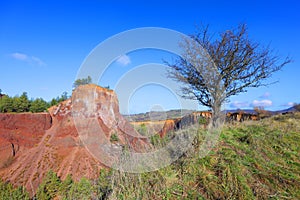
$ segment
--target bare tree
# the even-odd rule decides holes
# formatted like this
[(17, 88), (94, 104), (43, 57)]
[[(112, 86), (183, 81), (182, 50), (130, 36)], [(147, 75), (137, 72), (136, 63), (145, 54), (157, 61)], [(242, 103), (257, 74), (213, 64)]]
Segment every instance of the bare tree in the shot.
[(180, 45), (184, 53), (172, 63), (166, 63), (169, 67), (169, 77), (184, 84), (181, 89), (183, 97), (198, 100), (200, 104), (211, 108), (214, 114), (213, 121), (217, 119), (221, 111), (222, 104), (231, 96), (247, 91), (247, 88), (254, 87), (254, 88), (271, 84), (266, 82), (266, 79), (270, 78), (274, 72), (279, 71), (282, 67), (291, 62), (289, 56), (282, 60), (269, 46), (265, 47), (249, 39), (246, 25), (242, 24), (233, 30), (228, 30), (222, 33), (217, 36), (209, 33), (208, 26), (203, 28), (196, 34), (191, 36), (192, 39), (183, 38)]

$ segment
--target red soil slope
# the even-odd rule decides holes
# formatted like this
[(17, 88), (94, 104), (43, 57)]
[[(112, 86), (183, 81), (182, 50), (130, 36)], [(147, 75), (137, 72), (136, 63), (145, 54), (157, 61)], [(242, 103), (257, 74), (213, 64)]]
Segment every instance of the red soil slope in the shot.
[[(142, 151), (150, 146), (145, 138), (141, 137), (125, 119), (119, 114), (119, 106), (117, 96), (113, 91), (105, 89), (95, 85), (85, 85), (79, 87), (74, 91), (71, 99), (67, 100), (57, 106), (49, 108), (49, 114), (45, 113), (35, 114), (28, 113), (22, 114), (0, 114), (0, 154), (1, 158), (0, 165), (0, 175), (5, 181), (9, 181), (16, 185), (24, 185), (33, 195), (38, 186), (47, 172), (51, 169), (55, 171), (63, 179), (70, 173), (75, 180), (79, 180), (81, 177), (94, 178), (98, 176), (99, 170), (105, 166), (92, 156), (83, 144), (79, 137), (72, 115), (72, 108), (76, 105), (76, 109), (83, 110), (87, 109), (87, 105), (81, 104), (78, 98), (82, 98), (83, 102), (92, 97), (95, 101), (96, 106), (92, 116), (86, 116), (87, 118), (96, 116), (99, 126), (105, 131), (105, 135), (109, 141), (111, 134), (116, 134), (119, 139), (116, 143), (119, 145), (131, 145), (135, 151)], [(15, 149), (13, 151), (12, 142)]]
[(7, 166), (11, 162), (13, 157), (33, 147), (38, 144), (45, 133), (45, 131), (51, 127), (52, 123), (52, 119), (50, 114), (46, 113), (30, 114), (32, 113), (12, 114), (5, 114), (1, 113), (0, 116), (0, 168)]

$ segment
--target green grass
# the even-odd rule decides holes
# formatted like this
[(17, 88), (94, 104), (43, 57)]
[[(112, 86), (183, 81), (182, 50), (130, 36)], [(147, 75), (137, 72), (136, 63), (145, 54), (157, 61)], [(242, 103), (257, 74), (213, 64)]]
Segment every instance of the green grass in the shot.
[(199, 158), (198, 153), (205, 130), (199, 130), (199, 137), (195, 140), (194, 150), (171, 165), (158, 171), (139, 175), (127, 174), (115, 172), (115, 177), (118, 181), (113, 185), (113, 192), (110, 198), (123, 199), (300, 199), (300, 114), (288, 116), (278, 116), (258, 122), (250, 122), (233, 125), (227, 125), (223, 130), (220, 136), (218, 145), (211, 151), (209, 155), (203, 158)]

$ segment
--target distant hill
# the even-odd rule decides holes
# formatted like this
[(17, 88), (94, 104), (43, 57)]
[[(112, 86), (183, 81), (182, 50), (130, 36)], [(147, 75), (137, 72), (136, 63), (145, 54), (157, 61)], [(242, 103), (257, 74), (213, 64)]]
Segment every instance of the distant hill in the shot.
[[(200, 111), (184, 109), (183, 110), (177, 109), (179, 110), (161, 111), (154, 111), (143, 113), (128, 115), (122, 115), (130, 122), (150, 121), (156, 121), (168, 119), (173, 119), (180, 118), (193, 112), (202, 112)], [(225, 110), (225, 113), (232, 113), (239, 112), (243, 111), (244, 113), (255, 114), (257, 112), (253, 109), (231, 109), (229, 110)], [(290, 112), (294, 112), (297, 110), (293, 107), (292, 107), (282, 110), (275, 111), (265, 110), (270, 113), (271, 113), (271, 115), (286, 113)], [(206, 112), (208, 110), (202, 110)]]
[(164, 112), (165, 111), (154, 111), (143, 113), (128, 115), (123, 115), (128, 121), (132, 122), (132, 121), (136, 122), (143, 121), (156, 121), (168, 119), (173, 119), (180, 118), (193, 112), (195, 112), (195, 110), (189, 110), (185, 109), (181, 110), (179, 109), (177, 110), (172, 110)]
[(279, 114), (281, 113), (294, 112), (296, 111), (295, 107), (291, 107), (283, 110), (275, 111), (274, 112), (274, 113)]
[(232, 113), (239, 112), (243, 111), (244, 113), (255, 114), (256, 114), (256, 111), (252, 109), (230, 109), (232, 110), (227, 110), (224, 112), (229, 113), (229, 112)]

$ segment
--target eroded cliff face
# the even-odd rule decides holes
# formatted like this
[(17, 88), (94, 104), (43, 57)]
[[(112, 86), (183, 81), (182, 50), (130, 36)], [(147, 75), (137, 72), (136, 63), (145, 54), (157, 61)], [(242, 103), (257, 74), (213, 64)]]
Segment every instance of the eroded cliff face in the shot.
[[(47, 172), (51, 169), (54, 171), (63, 179), (70, 173), (76, 181), (83, 177), (92, 178), (97, 178), (100, 169), (106, 166), (93, 156), (86, 148), (79, 136), (78, 127), (74, 123), (74, 115), (78, 114), (83, 115), (84, 119), (90, 119), (97, 120), (98, 125), (104, 133), (105, 141), (109, 141), (109, 145), (123, 146), (127, 145), (134, 151), (141, 152), (150, 147), (147, 139), (138, 134), (134, 129), (122, 116), (119, 112), (119, 106), (117, 96), (113, 91), (94, 85), (84, 85), (78, 87), (73, 93), (72, 98), (65, 101), (56, 106), (50, 108), (48, 113), (44, 113), (34, 114), (30, 113), (18, 114), (6, 114), (0, 115), (0, 148), (1, 162), (0, 175), (5, 181), (9, 181), (16, 185), (23, 185), (33, 194)], [(81, 128), (90, 128), (90, 124), (82, 123)], [(116, 136), (117, 140), (110, 141), (112, 133)], [(13, 151), (12, 140), (15, 147), (15, 151)]]
[[(171, 119), (165, 120), (164, 126), (161, 130), (157, 132), (161, 137), (165, 137), (166, 136), (168, 132), (175, 131), (196, 124), (202, 124), (203, 127), (206, 128), (209, 122), (209, 121), (212, 117), (212, 113), (208, 111), (201, 111), (199, 112), (194, 112), (190, 114), (186, 115), (181, 118), (175, 119)], [(255, 121), (260, 119), (258, 115), (256, 114), (246, 113), (242, 112), (238, 112), (230, 113), (230, 112), (226, 114), (226, 119), (225, 117), (226, 122), (242, 122), (248, 120), (253, 120)], [(138, 123), (142, 123), (144, 122), (140, 122)]]
[(211, 115), (207, 115), (206, 113), (208, 112), (194, 112), (192, 113), (177, 119), (170, 119), (166, 120), (163, 127), (158, 133), (161, 137), (165, 137), (168, 133), (168, 132), (175, 131), (181, 129), (183, 129), (195, 124), (199, 124), (199, 120), (202, 119), (209, 120), (211, 117)]
[(35, 114), (29, 113), (24, 113), (12, 114), (0, 113), (0, 168), (7, 167), (12, 161), (14, 157), (31, 148), (38, 144), (44, 135), (47, 129), (51, 127), (52, 123), (52, 119), (50, 113), (39, 113)]

